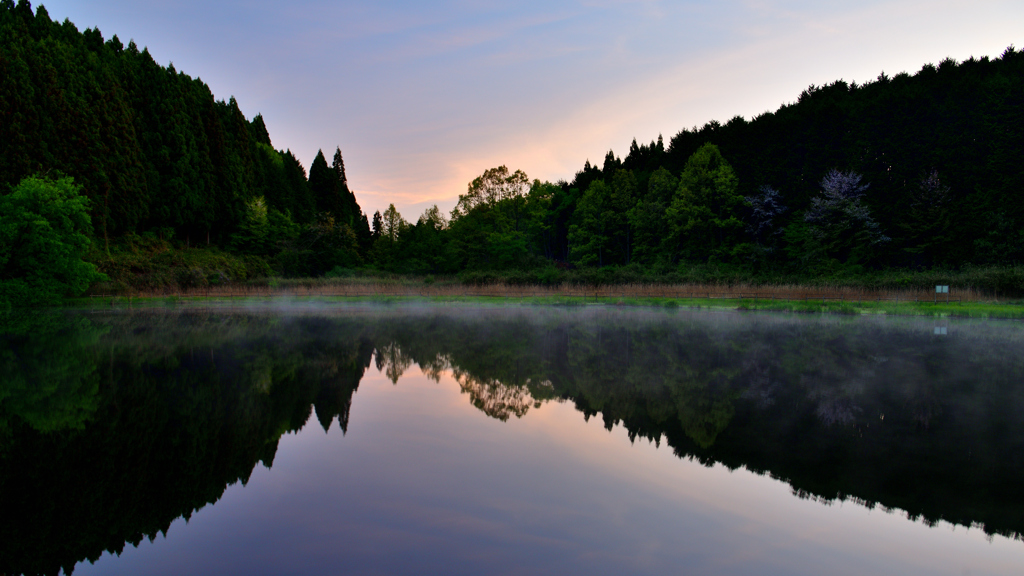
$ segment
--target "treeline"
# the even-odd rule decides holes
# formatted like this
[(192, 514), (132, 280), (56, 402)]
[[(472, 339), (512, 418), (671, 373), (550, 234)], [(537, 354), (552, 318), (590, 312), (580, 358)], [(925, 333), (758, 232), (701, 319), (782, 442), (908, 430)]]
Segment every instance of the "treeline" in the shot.
[(126, 47), (116, 35), (105, 40), (99, 29), (78, 30), (70, 21), (53, 22), (42, 5), (34, 13), (28, 1), (0, 0), (0, 184), (13, 187), (29, 176), (71, 177), (88, 199), (93, 234), (109, 252), (111, 242), (147, 235), (186, 246), (211, 245), (242, 253), (277, 254), (288, 248), (282, 267), (297, 274), (318, 274), (337, 265), (361, 265), (359, 242), (368, 243), (369, 226), (347, 184), (341, 152), (337, 149), (331, 165), (320, 151), (308, 173), (290, 150), (274, 150), (262, 116), (247, 120), (234, 100), (217, 101), (204, 81), (156, 63), (148, 51), (129, 41)]
[[(189, 288), (268, 275), (296, 277), (348, 274), (355, 271), (459, 275), (469, 281), (518, 277), (530, 282), (610, 281), (809, 281), (822, 278), (856, 278), (879, 270), (974, 269), (1010, 271), (1008, 279), (975, 287), (1024, 294), (1024, 163), (1024, 54), (1010, 46), (998, 59), (951, 60), (859, 85), (840, 81), (803, 91), (797, 101), (747, 121), (740, 117), (682, 131), (669, 140), (633, 145), (622, 159), (610, 150), (600, 165), (587, 162), (571, 181), (541, 182), (504, 166), (487, 170), (469, 186), (450, 215), (434, 207), (409, 222), (393, 206), (367, 220), (348, 185), (340, 148), (329, 163), (321, 150), (307, 172), (291, 151), (274, 149), (261, 115), (247, 121), (234, 99), (217, 102), (204, 82), (156, 63), (146, 49), (51, 19), (43, 6), (33, 12), (28, 0), (0, 0), (0, 193), (11, 197), (28, 178), (74, 183), (88, 200), (89, 225), (76, 230), (94, 238), (86, 257), (111, 279), (105, 289)], [(32, 239), (27, 224), (38, 214), (25, 208), (23, 223), (9, 226), (0, 240), (0, 303), (5, 284), (45, 257), (17, 252)], [(6, 297), (41, 291), (23, 282)], [(216, 255), (194, 255), (196, 246), (212, 249)], [(36, 198), (26, 194), (20, 204), (29, 207)]]
[(375, 261), (384, 268), (400, 271), (440, 272), (537, 266), (553, 262), (571, 266), (627, 266), (664, 271), (709, 263), (753, 272), (854, 273), (885, 267), (912, 268), (1019, 265), (1024, 259), (1024, 165), (1017, 161), (1024, 149), (1024, 54), (1010, 46), (998, 59), (943, 60), (938, 66), (926, 65), (913, 76), (903, 73), (859, 85), (839, 81), (804, 91), (797, 101), (747, 121), (740, 117), (680, 132), (666, 146), (662, 139), (641, 146), (634, 141), (624, 159), (609, 151), (600, 167), (587, 162), (571, 182), (543, 183), (499, 167), (473, 181), (448, 222), (430, 210), (412, 225), (398, 216), (399, 232), (387, 235)]

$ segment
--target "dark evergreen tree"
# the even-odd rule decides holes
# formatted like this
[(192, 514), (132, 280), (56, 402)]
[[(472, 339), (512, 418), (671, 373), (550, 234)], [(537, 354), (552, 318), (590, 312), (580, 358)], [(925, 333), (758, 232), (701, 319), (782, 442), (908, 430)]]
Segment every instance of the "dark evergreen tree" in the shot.
[(269, 134), (261, 114), (257, 114), (250, 123), (250, 133), (257, 143), (264, 144), (268, 146), (272, 146)]
[(321, 150), (319, 150), (310, 167), (308, 184), (316, 204), (316, 212), (336, 214), (338, 206), (337, 198), (338, 188), (337, 174), (329, 167)]
[(337, 180), (343, 190), (348, 191), (347, 180), (340, 147), (337, 147), (332, 162), (332, 168), (336, 175)]
[(372, 236), (374, 240), (375, 240), (381, 237), (383, 229), (383, 220), (380, 211), (376, 211), (373, 216), (372, 223)]
[(933, 170), (920, 181), (917, 191), (911, 197), (910, 207), (900, 225), (904, 240), (904, 250), (911, 255), (913, 265), (932, 265), (947, 259), (950, 240), (949, 234), (953, 219), (952, 208), (952, 193), (949, 187), (942, 184), (937, 171)]
[(333, 157), (332, 166), (332, 170), (335, 176), (337, 200), (336, 201), (336, 216), (338, 220), (354, 228), (360, 224), (360, 219), (361, 213), (354, 195), (349, 189), (340, 147), (338, 147)]

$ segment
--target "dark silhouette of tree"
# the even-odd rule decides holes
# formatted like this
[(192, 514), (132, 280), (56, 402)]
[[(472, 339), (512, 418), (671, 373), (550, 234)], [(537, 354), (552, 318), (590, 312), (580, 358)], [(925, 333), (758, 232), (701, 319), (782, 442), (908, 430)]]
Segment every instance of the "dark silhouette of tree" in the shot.
[(310, 167), (309, 176), (309, 188), (316, 202), (316, 208), (318, 212), (336, 214), (339, 208), (338, 195), (338, 189), (339, 185), (336, 173), (328, 165), (321, 149), (316, 155)]
[(905, 251), (912, 255), (917, 265), (932, 265), (940, 262), (948, 256), (947, 248), (952, 239), (949, 237), (952, 221), (953, 196), (949, 187), (941, 183), (938, 172), (934, 170), (922, 178), (915, 193), (911, 195), (911, 202), (909, 210), (900, 226), (905, 239)]

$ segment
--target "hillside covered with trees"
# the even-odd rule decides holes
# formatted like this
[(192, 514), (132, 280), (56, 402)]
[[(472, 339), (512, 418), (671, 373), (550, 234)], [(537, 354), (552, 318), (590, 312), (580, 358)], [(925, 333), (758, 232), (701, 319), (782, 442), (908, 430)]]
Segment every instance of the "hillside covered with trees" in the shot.
[[(24, 294), (44, 294), (40, 302), (79, 292), (90, 283), (101, 292), (196, 287), (264, 278), (383, 273), (459, 275), (464, 281), (581, 282), (636, 281), (810, 281), (823, 278), (855, 278), (884, 271), (995, 269), (1002, 292), (1024, 293), (1024, 131), (1024, 53), (1011, 47), (996, 59), (949, 60), (859, 85), (841, 81), (805, 90), (796, 101), (746, 121), (740, 117), (679, 132), (667, 141), (631, 145), (624, 158), (610, 151), (599, 165), (586, 162), (570, 181), (541, 182), (504, 166), (489, 169), (468, 185), (451, 214), (434, 207), (410, 222), (392, 206), (368, 219), (349, 188), (340, 148), (329, 162), (321, 150), (307, 172), (291, 151), (275, 149), (261, 115), (246, 120), (234, 98), (217, 101), (204, 81), (156, 63), (146, 48), (51, 19), (42, 5), (34, 10), (28, 1), (0, 0), (0, 196), (5, 206), (0, 228), (0, 301), (25, 302)], [(66, 198), (64, 212), (41, 215), (39, 195)], [(59, 262), (67, 274), (52, 279), (44, 262)], [(70, 257), (92, 265), (83, 267), (64, 262)], [(61, 242), (37, 242), (47, 234)]]
[[(0, 0), (0, 187), (12, 189), (29, 176), (55, 181), (70, 178), (87, 202), (93, 261), (110, 274), (122, 267), (146, 268), (139, 258), (117, 258), (118, 253), (150, 249), (141, 260), (149, 259), (162, 247), (216, 247), (228, 252), (219, 261), (238, 279), (271, 271), (264, 262), (232, 260), (229, 255), (282, 256), (275, 264), (282, 273), (317, 275), (338, 265), (358, 266), (369, 239), (369, 226), (348, 186), (341, 151), (336, 149), (331, 165), (320, 151), (308, 173), (290, 150), (274, 150), (261, 115), (247, 121), (234, 98), (218, 102), (204, 81), (155, 62), (148, 50), (114, 36), (105, 40), (99, 29), (78, 30), (70, 21), (53, 22), (42, 5), (34, 11), (27, 1)], [(12, 280), (21, 247), (17, 241), (8, 241), (2, 254), (9, 254), (0, 281)], [(203, 271), (198, 278), (169, 278), (204, 283), (214, 271)], [(34, 260), (31, 254), (21, 254), (21, 260)]]
[(504, 267), (544, 259), (579, 266), (615, 266), (664, 271), (709, 264), (737, 268), (751, 274), (799, 271), (803, 274), (857, 273), (891, 267), (908, 269), (1021, 265), (1024, 257), (1024, 132), (1024, 54), (1010, 46), (998, 59), (944, 60), (938, 66), (926, 65), (914, 75), (903, 73), (859, 85), (841, 81), (805, 90), (795, 102), (747, 121), (740, 117), (678, 132), (666, 146), (662, 138), (641, 146), (634, 141), (624, 159), (609, 151), (599, 166), (588, 161), (570, 182), (529, 184), (525, 174), (495, 168), (471, 184), (448, 223), (428, 214), (405, 229), (383, 265), (399, 269), (453, 271), (468, 268)]

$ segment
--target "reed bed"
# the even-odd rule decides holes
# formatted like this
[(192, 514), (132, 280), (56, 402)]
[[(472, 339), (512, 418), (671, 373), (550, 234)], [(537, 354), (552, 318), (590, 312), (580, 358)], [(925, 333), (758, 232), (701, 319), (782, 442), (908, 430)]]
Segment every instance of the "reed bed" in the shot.
[[(348, 279), (290, 281), (272, 285), (225, 285), (174, 291), (164, 290), (137, 292), (136, 297), (162, 297), (166, 296), (227, 298), (278, 297), (416, 297), (438, 299), (474, 297), (515, 299), (555, 297), (600, 300), (618, 299), (739, 300), (850, 302), (947, 302), (947, 295), (919, 289), (879, 290), (840, 286), (822, 287), (792, 285), (640, 284), (593, 286), (566, 284), (551, 286), (528, 286), (501, 284), (467, 285), (450, 283), (429, 284), (418, 282)], [(975, 302), (992, 299), (973, 289), (954, 290), (948, 296), (948, 302)]]

